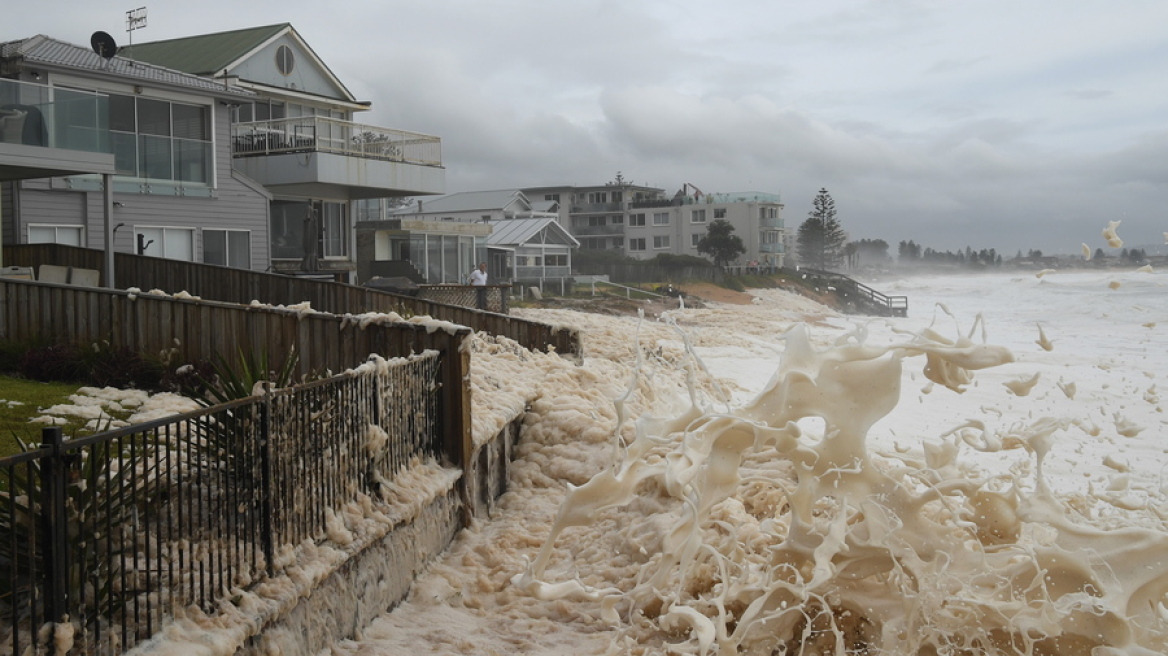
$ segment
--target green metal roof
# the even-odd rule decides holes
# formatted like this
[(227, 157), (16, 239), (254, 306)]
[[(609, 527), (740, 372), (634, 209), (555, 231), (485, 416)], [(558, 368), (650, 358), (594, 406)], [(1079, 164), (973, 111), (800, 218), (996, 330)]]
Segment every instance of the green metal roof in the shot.
[(119, 49), (119, 56), (125, 57), (197, 75), (213, 76), (219, 73), (243, 56), (289, 27), (289, 22), (273, 25), (132, 45)]

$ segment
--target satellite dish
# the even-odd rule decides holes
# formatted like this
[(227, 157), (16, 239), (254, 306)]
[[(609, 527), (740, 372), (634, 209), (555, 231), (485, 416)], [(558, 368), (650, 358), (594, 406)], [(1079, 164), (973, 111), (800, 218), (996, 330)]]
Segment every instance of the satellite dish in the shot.
[(103, 31), (95, 31), (91, 37), (91, 46), (95, 53), (108, 60), (112, 58), (117, 52), (117, 46), (115, 41), (112, 36)]

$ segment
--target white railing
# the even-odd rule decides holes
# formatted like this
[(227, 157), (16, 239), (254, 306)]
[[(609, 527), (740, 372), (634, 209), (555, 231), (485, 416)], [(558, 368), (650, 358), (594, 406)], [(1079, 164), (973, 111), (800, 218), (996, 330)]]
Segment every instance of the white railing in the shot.
[(324, 117), (312, 116), (232, 124), (233, 155), (242, 157), (300, 152), (326, 152), (362, 158), (401, 162), (429, 166), (442, 166), (440, 137), (384, 128)]

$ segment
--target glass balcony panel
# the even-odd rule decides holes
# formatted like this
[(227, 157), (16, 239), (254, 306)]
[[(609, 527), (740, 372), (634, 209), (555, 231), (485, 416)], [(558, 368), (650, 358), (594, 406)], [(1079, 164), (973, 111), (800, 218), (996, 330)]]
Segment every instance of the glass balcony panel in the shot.
[(0, 142), (102, 153), (109, 153), (108, 120), (108, 97), (100, 94), (57, 88), (13, 80), (0, 79)]

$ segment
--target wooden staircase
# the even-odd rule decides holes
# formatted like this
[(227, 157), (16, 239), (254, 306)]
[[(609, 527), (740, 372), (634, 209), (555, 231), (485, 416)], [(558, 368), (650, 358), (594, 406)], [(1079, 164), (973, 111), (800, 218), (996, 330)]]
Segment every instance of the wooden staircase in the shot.
[(785, 270), (788, 274), (800, 278), (813, 285), (821, 292), (833, 294), (841, 303), (841, 308), (847, 313), (894, 317), (907, 317), (908, 303), (907, 296), (890, 296), (882, 293), (841, 274), (809, 268), (800, 268), (795, 270)]

